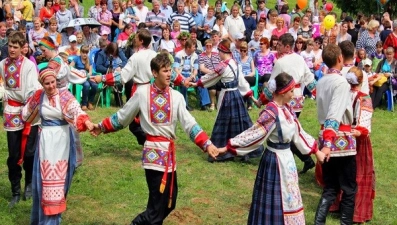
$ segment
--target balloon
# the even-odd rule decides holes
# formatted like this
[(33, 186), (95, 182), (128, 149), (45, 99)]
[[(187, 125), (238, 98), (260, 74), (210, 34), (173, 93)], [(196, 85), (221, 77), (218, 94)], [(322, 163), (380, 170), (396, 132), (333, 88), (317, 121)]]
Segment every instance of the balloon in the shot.
[(328, 30), (332, 29), (335, 25), (335, 17), (331, 15), (327, 15), (324, 19), (323, 21), (325, 29)]
[(388, 3), (389, 0), (377, 0), (378, 3), (383, 6), (387, 3)]
[(297, 4), (299, 8), (300, 9), (304, 9), (307, 5), (308, 1), (306, 0), (297, 0)]
[[(329, 12), (332, 11), (333, 7), (333, 4), (331, 3), (326, 3), (324, 7), (325, 10)], [(382, 1), (384, 0), (380, 0)]]

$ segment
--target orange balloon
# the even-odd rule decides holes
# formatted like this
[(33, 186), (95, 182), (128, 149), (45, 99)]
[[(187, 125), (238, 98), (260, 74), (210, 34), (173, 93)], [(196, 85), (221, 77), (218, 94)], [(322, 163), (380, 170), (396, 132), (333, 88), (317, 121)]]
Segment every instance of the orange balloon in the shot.
[(306, 8), (306, 7), (308, 3), (308, 1), (306, 0), (297, 0), (297, 5), (298, 5), (300, 9), (302, 9)]
[(387, 0), (380, 0), (381, 4), (385, 5), (387, 2)]

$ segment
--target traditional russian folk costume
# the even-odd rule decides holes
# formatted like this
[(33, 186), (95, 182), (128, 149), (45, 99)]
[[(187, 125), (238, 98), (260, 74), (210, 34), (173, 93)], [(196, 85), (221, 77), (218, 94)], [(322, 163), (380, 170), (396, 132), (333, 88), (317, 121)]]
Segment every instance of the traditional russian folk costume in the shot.
[(86, 130), (85, 121), (89, 119), (87, 114), (81, 110), (80, 105), (71, 93), (66, 90), (60, 90), (58, 94), (51, 96), (47, 96), (43, 90), (39, 90), (30, 98), (28, 103), (23, 109), (22, 116), (25, 121), (29, 122), (41, 120), (38, 142), (36, 148), (35, 159), (33, 173), (33, 203), (31, 217), (31, 225), (51, 225), (60, 224), (61, 220), (61, 213), (66, 210), (66, 196), (69, 190), (72, 180), (73, 174), (77, 165), (75, 138), (71, 126), (80, 131)]
[(298, 184), (298, 176), (294, 158), (290, 149), (290, 143), (294, 142), (298, 149), (304, 154), (315, 153), (318, 149), (316, 140), (305, 132), (302, 128), (293, 110), (290, 105), (277, 106), (274, 102), (270, 102), (262, 112), (259, 118), (254, 125), (244, 132), (229, 140), (226, 148), (235, 155), (245, 155), (261, 146), (267, 139), (267, 147), (262, 157), (259, 167), (254, 186), (251, 206), (248, 220), (248, 224), (256, 225), (259, 224), (270, 224), (274, 225), (289, 224), (305, 224), (305, 220), (302, 200)]
[[(353, 128), (360, 131), (361, 135), (355, 139), (357, 148), (356, 161), (357, 169), (356, 173), (357, 191), (355, 199), (355, 206), (353, 222), (358, 223), (364, 223), (372, 219), (373, 213), (373, 202), (375, 195), (375, 182), (374, 161), (371, 141), (369, 135), (371, 131), (371, 120), (373, 112), (372, 101), (369, 95), (357, 90), (351, 90), (351, 98), (353, 102), (353, 118), (354, 116)], [(332, 206), (331, 206), (330, 211), (335, 211), (339, 210), (339, 206), (342, 193), (341, 192)], [(322, 175), (321, 170), (316, 170), (316, 174), (317, 182), (323, 186), (324, 184), (321, 175)]]
[[(250, 118), (247, 110), (244, 105), (243, 97), (249, 97), (253, 94), (247, 81), (246, 81), (242, 72), (242, 68), (232, 59), (230, 59), (219, 63), (213, 74), (207, 74), (201, 77), (197, 84), (199, 87), (210, 87), (214, 85), (220, 80), (222, 84), (222, 88), (219, 96), (217, 105), (218, 111), (211, 137), (211, 140), (215, 146), (226, 146), (228, 140), (234, 137), (242, 132), (252, 126), (252, 122)], [(223, 156), (218, 156), (217, 159), (222, 160), (233, 157), (229, 152)], [(258, 156), (263, 152), (263, 146), (258, 146)]]
[(4, 82), (5, 93), (4, 98), (4, 109), (3, 113), (4, 125), (4, 129), (7, 133), (7, 138), (9, 155), (7, 160), (8, 172), (8, 177), (11, 183), (11, 187), (13, 196), (19, 196), (21, 187), (20, 181), (22, 177), (22, 169), (21, 165), (24, 160), (25, 180), (25, 185), (31, 184), (34, 152), (34, 145), (37, 133), (37, 126), (33, 126), (29, 123), (25, 123), (22, 119), (21, 114), (22, 109), (29, 97), (33, 95), (34, 91), (41, 88), (38, 78), (37, 70), (33, 62), (22, 56), (16, 59), (7, 58), (0, 62), (0, 73), (1, 77)]
[(168, 87), (164, 90), (160, 90), (153, 84), (139, 87), (130, 100), (119, 111), (108, 118), (105, 119), (99, 124), (104, 133), (118, 131), (129, 125), (139, 113), (140, 117), (140, 123), (147, 136), (143, 147), (142, 158), (143, 169), (144, 167), (149, 190), (149, 198), (146, 211), (137, 216), (134, 220), (132, 224), (161, 224), (166, 217), (175, 207), (177, 193), (176, 160), (176, 155), (174, 141), (176, 138), (176, 129), (177, 121), (180, 121), (182, 128), (196, 145), (205, 150), (208, 144), (209, 139), (207, 135), (201, 128), (187, 110), (183, 96), (178, 92)]
[(337, 70), (330, 68), (329, 73), (325, 75), (318, 81), (316, 99), (317, 103), (318, 119), (321, 125), (319, 137), (320, 149), (324, 146), (331, 148), (329, 161), (321, 165), (324, 185), (322, 196), (316, 212), (316, 223), (325, 223), (327, 213), (330, 207), (336, 198), (337, 193), (341, 190), (344, 192), (341, 204), (341, 221), (345, 222), (349, 225), (353, 217), (355, 196), (357, 187), (356, 180), (351, 178), (356, 178), (356, 162), (355, 158), (356, 152), (356, 140), (351, 131), (354, 117), (350, 90), (350, 85), (344, 77)]
[[(303, 57), (295, 53), (289, 53), (285, 54), (275, 62), (271, 75), (270, 79), (274, 79), (280, 73), (284, 72), (292, 76), (296, 84), (294, 91), (294, 96), (290, 103), (295, 112), (299, 114), (302, 110), (304, 105), (303, 86), (306, 86), (309, 91), (315, 94), (315, 90), (317, 82), (315, 79), (314, 75), (310, 70), (304, 60)], [(265, 85), (264, 91), (260, 98), (261, 102), (265, 103), (272, 99), (272, 94)]]

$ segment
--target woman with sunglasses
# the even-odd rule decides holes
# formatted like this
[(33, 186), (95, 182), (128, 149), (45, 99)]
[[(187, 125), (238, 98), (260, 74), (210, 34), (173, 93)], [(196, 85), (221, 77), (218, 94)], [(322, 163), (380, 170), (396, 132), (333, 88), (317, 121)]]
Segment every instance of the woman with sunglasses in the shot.
[(276, 59), (275, 55), (271, 52), (269, 48), (270, 44), (268, 39), (264, 37), (263, 36), (260, 40), (260, 51), (256, 52), (254, 55), (254, 63), (256, 68), (257, 68), (259, 76), (259, 83), (267, 83), (270, 77), (273, 68), (273, 64)]
[[(238, 62), (242, 67), (242, 71), (246, 80), (250, 85), (251, 86), (255, 86), (256, 79), (255, 78), (255, 67), (253, 59), (248, 53), (248, 46), (247, 42), (243, 41), (240, 45), (240, 59)], [(252, 100), (248, 98), (247, 103), (247, 109), (250, 110), (252, 109)]]

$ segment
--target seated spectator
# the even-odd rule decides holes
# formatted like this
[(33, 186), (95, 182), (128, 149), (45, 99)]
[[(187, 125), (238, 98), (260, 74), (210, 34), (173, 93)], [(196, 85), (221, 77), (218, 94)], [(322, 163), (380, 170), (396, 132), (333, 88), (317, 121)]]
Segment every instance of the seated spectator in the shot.
[[(269, 41), (271, 37), (271, 30), (270, 32), (267, 28), (266, 30), (266, 20), (265, 18), (261, 18), (261, 20), (260, 18), (257, 24), (257, 29), (260, 33), (260, 36), (261, 38), (264, 37), (268, 38)], [(252, 33), (251, 39), (253, 39), (253, 35)]]
[(272, 34), (273, 35), (278, 36), (276, 37), (280, 37), (280, 36), (288, 31), (287, 27), (285, 25), (284, 19), (281, 17), (277, 17), (276, 21), (276, 25), (277, 27), (273, 29)]
[(66, 48), (65, 51), (69, 56), (79, 56), (80, 54), (80, 50), (77, 45), (77, 37), (75, 35), (71, 35), (69, 38), (69, 47)]
[(17, 27), (14, 21), (14, 16), (12, 14), (8, 14), (5, 16), (6, 24), (6, 29), (11, 29), (16, 30)]
[(90, 49), (99, 47), (99, 42), (98, 44), (99, 39), (99, 35), (98, 35), (90, 30), (92, 29), (87, 25), (83, 26), (82, 25), (83, 39), (83, 45), (85, 45), (89, 46)]
[(6, 24), (4, 22), (0, 22), (0, 48), (6, 44), (7, 42), (8, 44), (8, 40), (6, 34), (7, 33)]
[(298, 39), (295, 43), (294, 50), (294, 52), (300, 55), (302, 51), (306, 48), (306, 44), (304, 43), (302, 39)]
[(175, 55), (174, 52), (175, 47), (176, 49), (176, 45), (174, 41), (170, 39), (170, 30), (168, 26), (167, 27), (162, 29), (162, 38), (158, 41), (157, 46), (158, 51), (161, 50), (166, 50), (173, 56)]
[[(218, 65), (220, 62), (220, 58), (218, 53), (217, 52), (213, 52), (213, 40), (209, 39), (205, 41), (205, 51), (199, 55), (199, 68), (200, 76), (204, 74), (209, 74), (214, 73), (215, 69)], [(215, 110), (216, 98), (216, 93), (222, 89), (219, 85), (215, 85), (210, 87), (209, 86), (208, 90), (210, 97), (211, 104), (209, 110), (210, 111), (211, 111)]]
[(122, 32), (118, 35), (117, 42), (118, 47), (124, 49), (128, 40), (128, 39), (133, 32), (133, 28), (131, 24), (126, 24), (124, 27), (123, 32)]
[[(379, 74), (380, 73), (384, 74), (387, 77), (397, 77), (396, 71), (397, 67), (397, 61), (394, 57), (395, 52), (394, 48), (390, 47), (389, 46), (386, 50), (386, 58), (379, 62), (379, 63), (375, 72), (375, 73)], [(378, 85), (378, 86), (374, 85), (373, 92), (371, 93), (371, 97), (374, 109), (380, 106), (381, 100), (383, 95), (386, 91), (388, 88), (388, 84), (389, 83), (385, 82), (382, 84)]]
[(80, 49), (83, 45), (83, 32), (81, 31), (77, 31), (75, 35), (76, 35), (77, 43), (77, 47)]
[(51, 18), (49, 21), (49, 26), (47, 31), (45, 35), (46, 36), (48, 36), (52, 38), (54, 42), (56, 47), (59, 47), (61, 45), (62, 41), (62, 36), (57, 30), (57, 22), (55, 18)]
[(74, 34), (75, 30), (75, 28), (73, 27), (68, 27), (62, 30), (64, 31), (61, 34), (61, 38), (62, 42), (60, 46), (62, 47), (63, 46), (68, 46), (69, 44), (69, 37)]
[(259, 30), (255, 30), (253, 33), (254, 37), (255, 38), (251, 40), (248, 44), (249, 52), (250, 50), (252, 54), (253, 53), (260, 50), (260, 34)]
[[(240, 65), (241, 65), (244, 76), (247, 81), (250, 85), (251, 86), (255, 86), (256, 81), (255, 72), (255, 67), (253, 58), (248, 54), (249, 52), (248, 45), (244, 40), (240, 45), (240, 56), (241, 56), (239, 61), (236, 62)], [(252, 102), (251, 98), (249, 98), (247, 104), (247, 109), (250, 110), (252, 109)]]
[(202, 53), (203, 51), (203, 47), (200, 41), (197, 40), (197, 30), (194, 28), (192, 28), (191, 33), (190, 31), (191, 36), (190, 38), (194, 44), (196, 48), (196, 51), (195, 51), (198, 55)]
[(172, 25), (171, 38), (173, 39), (177, 39), (181, 32), (180, 23), (180, 22), (176, 20), (177, 21), (174, 21)]
[(105, 39), (106, 39), (108, 44), (111, 43), (109, 40), (110, 31), (106, 30), (104, 30), (100, 32), (100, 38)]
[(190, 37), (190, 33), (186, 32), (181, 32), (177, 38), (176, 41), (176, 48), (175, 46), (174, 52), (175, 54), (180, 51), (183, 50), (186, 42)]
[(71, 61), (70, 66), (76, 68), (76, 69), (85, 71), (87, 75), (87, 80), (82, 84), (83, 86), (82, 95), (81, 108), (83, 111), (90, 110), (94, 110), (94, 99), (97, 91), (98, 85), (93, 81), (89, 78), (93, 75), (93, 70), (92, 66), (88, 57), (89, 50), (90, 50), (88, 46), (83, 45), (80, 49), (80, 56), (74, 57), (72, 63)]
[(213, 45), (212, 50), (212, 52), (214, 52), (218, 53), (218, 49), (217, 48), (220, 41), (220, 35), (218, 31), (214, 30), (211, 33), (212, 47)]
[(215, 24), (213, 27), (213, 30), (218, 31), (221, 39), (224, 39), (229, 37), (229, 33), (228, 32), (224, 26), (224, 17), (220, 14), (219, 13), (216, 17)]
[[(192, 40), (189, 39), (185, 42), (184, 49), (176, 53), (173, 68), (177, 74), (182, 74), (185, 78), (189, 78), (193, 81), (196, 80), (198, 72), (198, 57), (195, 51), (195, 46)], [(189, 106), (188, 102), (187, 91), (189, 89), (181, 85), (180, 90), (185, 99), (186, 105), (187, 110), (191, 111), (194, 109)], [(205, 107), (210, 104), (209, 95), (208, 97), (208, 90), (207, 93), (206, 98), (201, 98), (201, 107)]]
[[(37, 17), (33, 19), (33, 29), (30, 30), (28, 34), (29, 41), (29, 45), (32, 49), (35, 55), (37, 55), (41, 54), (41, 52), (38, 43), (39, 45), (40, 40), (44, 37), (47, 31), (41, 26), (43, 25), (41, 19), (38, 17)], [(1, 26), (0, 24), (0, 37), (1, 35)]]
[[(215, 9), (213, 6), (209, 6), (207, 11), (206, 15), (204, 15), (203, 31), (204, 31), (203, 39), (204, 41), (210, 38), (211, 34), (211, 30), (212, 31), (216, 20), (215, 13)], [(207, 0), (202, 0), (199, 2), (204, 2)]]
[[(268, 31), (273, 31), (276, 27), (277, 29), (277, 22), (278, 14), (277, 10), (273, 9), (271, 9), (267, 15), (268, 23), (267, 21), (266, 29), (270, 30)], [(262, 14), (261, 17), (262, 19)]]
[(272, 71), (273, 65), (274, 62), (276, 58), (272, 52), (270, 51), (269, 46), (270, 44), (268, 39), (262, 37), (260, 40), (260, 51), (256, 52), (254, 56), (254, 62), (256, 69), (257, 67), (259, 78), (259, 83), (267, 83), (270, 77)]
[[(120, 70), (125, 66), (127, 62), (127, 58), (125, 57), (124, 52), (119, 49), (116, 43), (109, 43), (106, 48), (102, 51), (99, 52), (97, 58), (95, 62), (96, 70), (96, 72), (100, 73), (105, 74), (109, 73), (113, 71)], [(114, 95), (115, 100), (118, 107), (121, 107), (123, 104), (122, 95), (121, 90), (122, 92), (122, 85), (118, 86), (115, 86)]]

